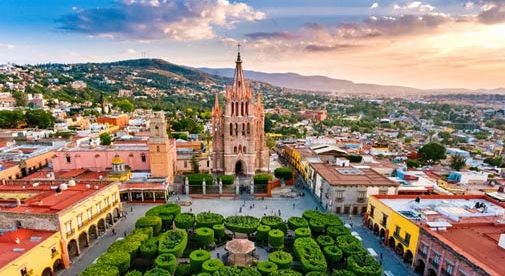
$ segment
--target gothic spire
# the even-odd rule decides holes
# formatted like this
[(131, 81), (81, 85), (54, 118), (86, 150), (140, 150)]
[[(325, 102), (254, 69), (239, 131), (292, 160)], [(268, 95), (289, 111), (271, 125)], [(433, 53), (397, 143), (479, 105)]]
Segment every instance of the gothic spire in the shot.
[(246, 84), (242, 67), (242, 62), (240, 54), (240, 44), (238, 44), (238, 51), (237, 55), (236, 66), (234, 76), (234, 80), (228, 95), (227, 96), (227, 97), (238, 98), (244, 98), (248, 99), (251, 98), (252, 94), (250, 89)]

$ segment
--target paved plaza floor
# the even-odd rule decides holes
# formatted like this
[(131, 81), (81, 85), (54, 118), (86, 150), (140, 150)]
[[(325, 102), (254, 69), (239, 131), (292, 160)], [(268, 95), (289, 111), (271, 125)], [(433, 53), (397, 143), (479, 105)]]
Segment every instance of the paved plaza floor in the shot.
[[(205, 211), (210, 211), (223, 214), (224, 216), (237, 215), (251, 215), (259, 218), (266, 214), (270, 215), (274, 214), (279, 215), (286, 220), (292, 216), (301, 216), (304, 210), (317, 209), (322, 209), (313, 196), (306, 192), (305, 196), (292, 199), (287, 198), (256, 200), (206, 199), (191, 200), (191, 205), (182, 207), (183, 212), (192, 212), (196, 214)], [(150, 204), (125, 204), (124, 208), (128, 213), (127, 218), (118, 222), (114, 226), (117, 235), (113, 236), (110, 229), (90, 247), (81, 251), (81, 255), (74, 260), (71, 267), (67, 270), (58, 273), (58, 275), (73, 276), (77, 275), (99, 257), (117, 238), (129, 233), (134, 229), (135, 221), (151, 208), (156, 205)], [(395, 275), (414, 275), (413, 271), (409, 266), (405, 265), (399, 257), (391, 250), (380, 245), (378, 238), (362, 224), (361, 217), (357, 216), (352, 218), (353, 226), (353, 230), (359, 233), (366, 248), (371, 247), (379, 254), (383, 254), (383, 264), (384, 270), (389, 270)], [(349, 222), (349, 218), (341, 217), (345, 222)], [(177, 200), (175, 196), (169, 200)]]

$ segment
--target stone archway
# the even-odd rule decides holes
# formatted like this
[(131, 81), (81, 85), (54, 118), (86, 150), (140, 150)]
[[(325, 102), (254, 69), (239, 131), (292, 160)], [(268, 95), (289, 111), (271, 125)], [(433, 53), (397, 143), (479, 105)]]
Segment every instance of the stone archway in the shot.
[(374, 236), (375, 234), (377, 236), (379, 233), (379, 228), (378, 224), (374, 224), (373, 229)]
[(53, 271), (50, 269), (52, 268), (46, 267), (43, 271), (41, 275), (42, 276), (53, 276)]
[(57, 272), (64, 269), (64, 267), (63, 263), (61, 259), (57, 259), (53, 264), (53, 271), (56, 275), (56, 271)]
[(246, 171), (246, 167), (244, 162), (242, 160), (238, 160), (235, 164), (235, 175), (237, 176), (244, 175)]
[(396, 244), (396, 242), (394, 238), (392, 237), (390, 237), (388, 241), (388, 243), (389, 247), (394, 249)]
[(111, 213), (108, 213), (106, 216), (106, 225), (111, 226), (113, 225), (113, 217)]
[(68, 244), (67, 246), (68, 254), (71, 260), (75, 257), (79, 255), (79, 249), (77, 241), (74, 239), (72, 239)]
[(105, 224), (105, 220), (103, 218), (99, 220), (97, 226), (98, 231), (98, 235), (100, 236), (104, 233), (105, 233), (106, 228)]
[(385, 229), (381, 228), (380, 231), (379, 237), (380, 235), (381, 240), (385, 240), (386, 236), (386, 232)]
[(402, 244), (400, 243), (399, 242), (396, 246), (395, 251), (399, 256), (403, 257), (404, 252), (404, 248)]
[(413, 259), (413, 255), (411, 251), (409, 250), (407, 250), (404, 255), (404, 262), (409, 264), (410, 266), (412, 263)]
[(85, 231), (81, 233), (78, 238), (78, 244), (81, 249), (89, 246), (88, 237), (87, 233)]
[(425, 262), (423, 260), (419, 259), (418, 258), (415, 268), (415, 272), (422, 275), (424, 274), (425, 266)]
[(370, 219), (368, 219), (368, 223), (367, 226), (371, 231), (373, 228), (373, 221)]
[(98, 236), (97, 227), (95, 225), (91, 225), (88, 230), (88, 234), (90, 243), (98, 238)]
[(115, 208), (113, 213), (114, 221), (114, 222), (118, 221), (121, 217), (121, 214), (119, 208)]
[(433, 269), (432, 268), (428, 269), (428, 270), (426, 274), (428, 276), (437, 276), (437, 272)]

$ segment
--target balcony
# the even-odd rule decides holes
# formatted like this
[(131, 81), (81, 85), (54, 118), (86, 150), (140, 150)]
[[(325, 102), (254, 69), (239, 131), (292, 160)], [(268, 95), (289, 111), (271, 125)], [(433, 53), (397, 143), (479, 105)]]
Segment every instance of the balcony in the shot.
[(75, 228), (72, 228), (71, 231), (67, 231), (66, 236), (68, 238), (72, 236), (75, 232)]
[(382, 226), (387, 227), (387, 220), (382, 220), (380, 223)]
[(393, 235), (394, 238), (401, 242), (401, 243), (407, 247), (409, 246), (410, 241), (406, 240), (397, 233), (395, 232)]
[(88, 226), (98, 217), (108, 212), (111, 208), (105, 208), (101, 210), (100, 211), (100, 212), (92, 214), (90, 218), (83, 222), (81, 226), (79, 226), (79, 230)]
[(422, 249), (418, 249), (417, 251), (418, 255), (423, 257), (426, 258), (427, 257), (427, 253), (423, 252)]
[(439, 265), (439, 262), (434, 260), (435, 259), (431, 258), (430, 257), (429, 262), (434, 268), (438, 269)]
[(358, 198), (357, 201), (357, 203), (365, 203), (366, 201), (366, 199), (364, 198)]

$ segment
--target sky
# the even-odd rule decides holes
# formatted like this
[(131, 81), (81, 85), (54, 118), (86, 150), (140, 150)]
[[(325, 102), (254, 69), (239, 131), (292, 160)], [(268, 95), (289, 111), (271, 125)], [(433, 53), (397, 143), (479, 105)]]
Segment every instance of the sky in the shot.
[(505, 0), (428, 0), (422, 1), (400, 0), (187, 0), (0, 0), (0, 63), (11, 62), (21, 64), (101, 62), (147, 57), (161, 58), (173, 63), (195, 67), (232, 67), (239, 42), (245, 69), (266, 72), (293, 72), (305, 75), (321, 75), (363, 83), (388, 84), (425, 88), (494, 88), (505, 87)]

